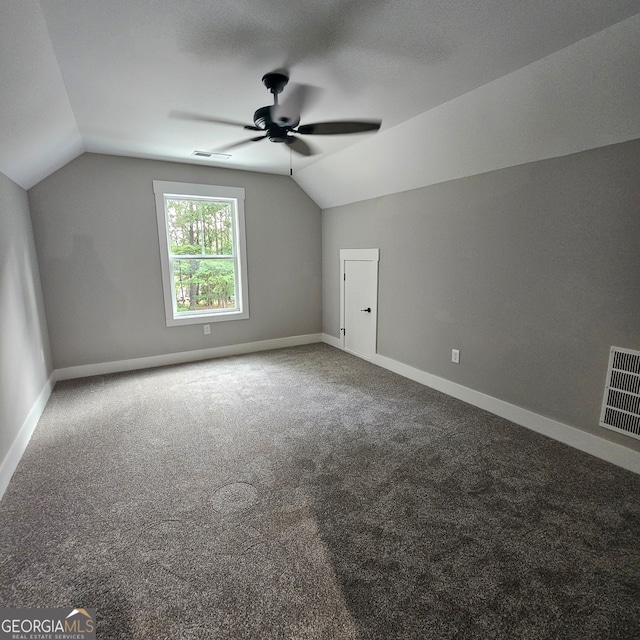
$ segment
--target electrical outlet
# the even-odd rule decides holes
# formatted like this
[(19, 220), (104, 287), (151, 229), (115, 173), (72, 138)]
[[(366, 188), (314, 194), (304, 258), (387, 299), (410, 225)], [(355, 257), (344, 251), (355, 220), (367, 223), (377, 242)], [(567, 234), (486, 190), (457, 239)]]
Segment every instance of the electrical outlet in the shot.
[(210, 325), (209, 324), (205, 324), (204, 327), (204, 334), (206, 335), (210, 335), (211, 331)]
[(460, 361), (460, 351), (457, 349), (452, 349), (451, 361), (454, 363), (459, 363)]

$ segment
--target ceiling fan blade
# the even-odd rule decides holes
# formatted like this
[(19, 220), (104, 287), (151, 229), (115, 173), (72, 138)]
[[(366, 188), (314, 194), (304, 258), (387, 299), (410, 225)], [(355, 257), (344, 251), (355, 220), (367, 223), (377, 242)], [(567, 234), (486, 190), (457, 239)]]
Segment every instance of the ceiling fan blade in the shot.
[(282, 126), (290, 124), (294, 126), (299, 122), (302, 114), (311, 104), (317, 100), (320, 90), (316, 87), (309, 85), (296, 84), (286, 91), (286, 96), (282, 102), (273, 106), (271, 114), (274, 121)]
[(311, 134), (316, 135), (322, 135), (345, 134), (376, 131), (381, 127), (381, 121), (377, 120), (375, 121), (346, 121), (324, 122), (298, 126), (296, 133), (307, 135)]
[(221, 124), (245, 128), (249, 130), (261, 131), (263, 130), (253, 125), (248, 125), (239, 122), (223, 119), (215, 118), (208, 116), (186, 112), (178, 111), (172, 111), (168, 114), (172, 118), (217, 124)]
[(294, 136), (287, 136), (286, 143), (292, 150), (301, 155), (308, 156), (315, 155), (316, 152), (312, 149), (310, 145), (301, 139)]
[(225, 151), (236, 148), (242, 146), (251, 142), (256, 142), (264, 139), (268, 136), (264, 135), (262, 136), (256, 137), (239, 141), (238, 142), (229, 144), (224, 146), (217, 149), (219, 151)]

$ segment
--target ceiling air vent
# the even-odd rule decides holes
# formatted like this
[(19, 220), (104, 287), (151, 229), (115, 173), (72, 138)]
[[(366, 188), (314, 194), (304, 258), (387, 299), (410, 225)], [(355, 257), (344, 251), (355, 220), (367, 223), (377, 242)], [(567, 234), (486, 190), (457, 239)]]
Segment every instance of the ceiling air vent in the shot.
[(195, 150), (192, 153), (193, 156), (206, 158), (210, 158), (216, 160), (228, 160), (231, 156), (231, 154), (227, 154), (212, 152)]
[(624, 433), (630, 436), (640, 439), (640, 352), (616, 347), (611, 347), (607, 378), (600, 420), (600, 426)]

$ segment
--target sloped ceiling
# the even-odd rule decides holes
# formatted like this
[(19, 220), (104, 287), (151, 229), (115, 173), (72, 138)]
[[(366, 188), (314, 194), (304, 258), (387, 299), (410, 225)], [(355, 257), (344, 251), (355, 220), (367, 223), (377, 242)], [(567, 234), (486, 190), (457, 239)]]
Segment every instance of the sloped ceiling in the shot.
[[(220, 0), (0, 0), (2, 15), (0, 22), (0, 171), (27, 189), (83, 151), (173, 160), (284, 174), (293, 163), (294, 178), (322, 206), (332, 206), (493, 167), (485, 159), (495, 155), (498, 164), (524, 161), (500, 145), (504, 137), (510, 150), (524, 133), (517, 127), (499, 128), (503, 106), (512, 126), (538, 83), (561, 83), (548, 68), (580, 72), (580, 83), (567, 78), (569, 90), (551, 91), (550, 101), (565, 113), (567, 100), (601, 98), (613, 88), (595, 75), (614, 70), (634, 52), (628, 43), (639, 35), (640, 0), (530, 0), (526, 3), (507, 0), (238, 0), (231, 2)], [(231, 158), (221, 162), (193, 158), (193, 150), (214, 150), (251, 136), (243, 128), (171, 117), (179, 111), (249, 123), (256, 108), (272, 102), (260, 80), (264, 72), (287, 67), (292, 81), (320, 87), (317, 101), (303, 113), (303, 122), (358, 118), (382, 118), (383, 126), (378, 134), (306, 138), (319, 153), (309, 158), (293, 157), (281, 146), (264, 141), (233, 149)], [(619, 137), (634, 136), (635, 124), (620, 123), (629, 107), (625, 97), (615, 115)], [(591, 44), (582, 54), (600, 53), (591, 68), (570, 52), (583, 40)], [(637, 75), (637, 66), (615, 79), (627, 89)], [(456, 149), (440, 163), (449, 139)], [(524, 143), (541, 139), (531, 132), (520, 139)], [(485, 136), (473, 134), (488, 120)], [(604, 135), (605, 145), (616, 136)], [(563, 146), (549, 153), (566, 152)]]
[(295, 174), (296, 181), (323, 209), (517, 165), (557, 157), (638, 138), (640, 133), (640, 20), (639, 14), (562, 50), (443, 104), (348, 148), (335, 152)]
[(2, 6), (0, 13), (0, 171), (25, 188), (30, 187), (84, 151), (81, 136), (39, 4), (35, 1), (17, 2), (1, 0)]

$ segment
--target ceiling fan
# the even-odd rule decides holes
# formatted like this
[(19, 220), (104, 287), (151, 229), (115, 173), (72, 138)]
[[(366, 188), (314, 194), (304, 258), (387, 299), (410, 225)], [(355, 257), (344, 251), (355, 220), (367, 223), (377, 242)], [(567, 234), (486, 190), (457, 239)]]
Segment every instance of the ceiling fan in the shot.
[(279, 104), (278, 96), (289, 82), (289, 77), (285, 73), (278, 71), (265, 74), (262, 79), (263, 84), (273, 94), (274, 103), (256, 110), (253, 117), (254, 125), (249, 125), (238, 122), (179, 112), (172, 112), (174, 117), (242, 127), (247, 130), (258, 131), (261, 135), (234, 143), (218, 149), (223, 151), (266, 139), (276, 143), (284, 143), (292, 150), (304, 156), (314, 155), (315, 152), (307, 142), (295, 135), (328, 135), (358, 133), (377, 131), (381, 125), (381, 120), (357, 121), (334, 121), (300, 125), (301, 111), (314, 92), (314, 88), (307, 85), (297, 85), (292, 89), (284, 102)]

